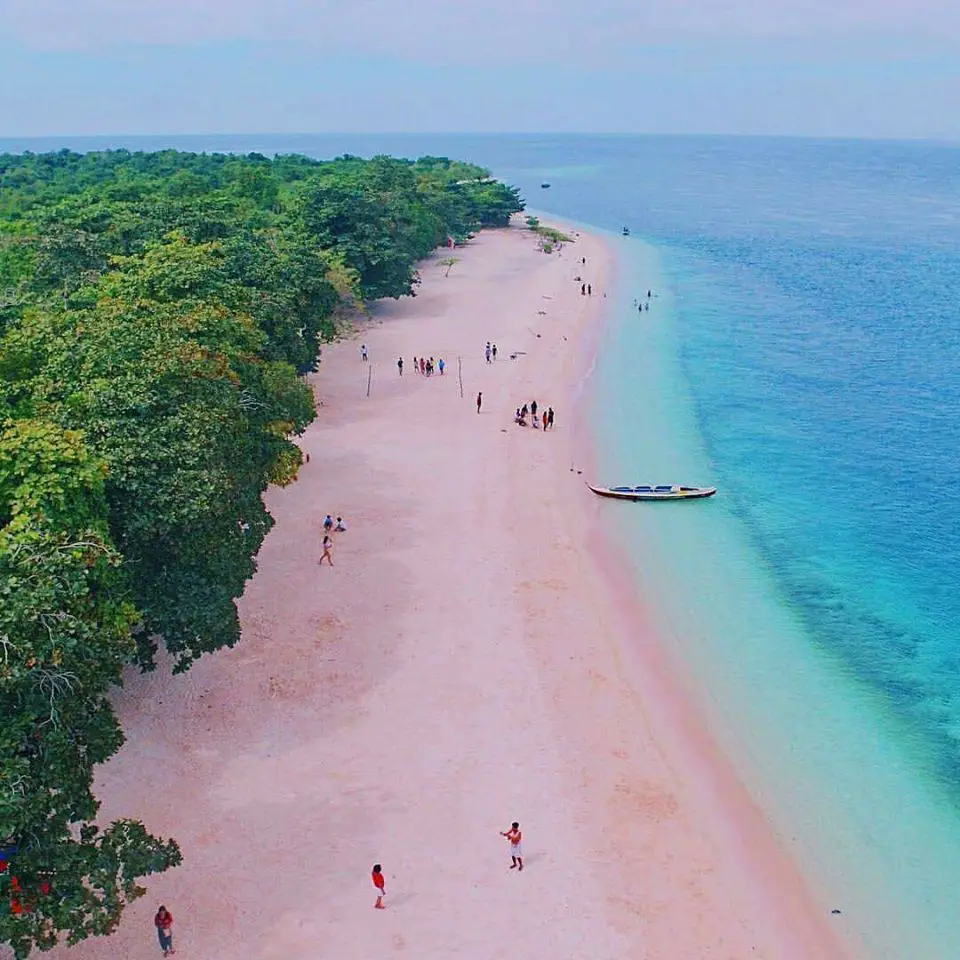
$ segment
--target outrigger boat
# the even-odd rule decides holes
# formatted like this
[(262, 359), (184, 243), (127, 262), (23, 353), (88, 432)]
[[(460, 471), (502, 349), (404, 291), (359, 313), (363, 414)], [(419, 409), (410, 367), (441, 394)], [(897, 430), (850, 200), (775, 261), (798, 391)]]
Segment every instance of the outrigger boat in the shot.
[(622, 229), (622, 235), (625, 236), (630, 236), (630, 229), (626, 226), (625, 225)]
[(695, 487), (676, 485), (640, 486), (630, 487), (626, 486), (608, 487), (600, 487), (589, 484), (587, 485), (597, 496), (634, 501), (647, 501), (700, 499), (713, 496), (716, 492), (716, 487)]

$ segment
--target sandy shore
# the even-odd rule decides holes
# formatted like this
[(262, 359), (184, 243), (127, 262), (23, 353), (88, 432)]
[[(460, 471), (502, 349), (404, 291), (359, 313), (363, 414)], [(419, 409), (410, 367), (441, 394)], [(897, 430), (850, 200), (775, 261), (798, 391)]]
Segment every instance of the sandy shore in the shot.
[[(320, 415), (302, 440), (310, 459), (295, 486), (268, 495), (276, 521), (242, 605), (244, 636), (240, 647), (204, 659), (185, 677), (132, 677), (119, 704), (129, 743), (99, 778), (104, 816), (140, 815), (151, 830), (179, 838), (185, 866), (150, 882), (150, 895), (130, 909), (116, 937), (53, 953), (58, 958), (146, 957), (157, 949), (151, 916), (160, 901), (172, 909), (180, 957), (208, 960), (367, 960), (375, 957), (623, 960), (629, 958), (814, 960), (844, 956), (824, 907), (811, 897), (764, 821), (715, 752), (628, 595), (609, 574), (610, 555), (592, 533), (596, 505), (582, 486), (589, 473), (572, 410), (611, 277), (609, 255), (600, 240), (584, 236), (559, 257), (539, 254), (529, 232), (513, 229), (481, 234), (446, 277), (435, 262), (425, 264), (417, 298), (379, 306), (374, 321), (356, 339), (326, 349), (316, 382)], [(513, 426), (513, 410), (534, 398), (557, 413), (553, 434)], [(350, 529), (336, 538), (333, 569), (318, 566), (322, 518), (342, 513)], [(499, 832), (515, 819), (522, 823), (527, 870), (517, 874)], [(413, 375), (412, 356), (444, 357), (448, 372), (428, 379)], [(385, 865), (388, 910), (374, 911), (370, 866)], [(483, 360), (487, 339), (500, 348), (495, 364)], [(361, 341), (370, 349), (372, 385), (360, 356)], [(593, 284), (593, 297), (581, 297), (578, 272)]]

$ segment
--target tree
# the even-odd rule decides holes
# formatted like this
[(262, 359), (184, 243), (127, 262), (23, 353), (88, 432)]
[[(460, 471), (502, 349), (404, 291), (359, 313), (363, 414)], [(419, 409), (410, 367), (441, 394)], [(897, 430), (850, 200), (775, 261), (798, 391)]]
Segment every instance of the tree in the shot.
[(455, 264), (459, 262), (459, 258), (453, 257), (448, 257), (440, 260), (438, 265), (446, 268), (444, 273), (445, 277), (449, 276), (450, 271)]
[(88, 451), (80, 434), (41, 420), (12, 422), (0, 436), (0, 707), (4, 720), (0, 740), (0, 941), (11, 943), (17, 957), (25, 957), (33, 946), (52, 947), (62, 931), (71, 943), (114, 928), (126, 903), (143, 893), (137, 882), (141, 877), (179, 863), (177, 845), (151, 837), (140, 823), (122, 820), (101, 829), (93, 822), (99, 805), (91, 793), (94, 766), (114, 754), (123, 739), (107, 696), (134, 649), (130, 631), (138, 616), (124, 589), (121, 559), (105, 535), (104, 467)]
[(312, 392), (299, 374), (315, 369), (319, 342), (366, 299), (412, 294), (418, 262), (452, 236), (462, 241), (485, 225), (502, 225), (523, 206), (518, 194), (481, 168), (442, 158), (319, 161), (296, 156), (107, 152), (81, 154), (0, 155), (0, 712), (0, 941), (11, 943), (17, 956), (113, 931), (127, 903), (144, 893), (140, 879), (181, 862), (175, 842), (151, 836), (145, 825), (126, 819), (100, 825), (92, 785), (94, 769), (119, 750), (124, 738), (108, 699), (130, 661), (152, 670), (158, 642), (172, 652), (175, 671), (186, 670), (199, 656), (240, 639), (236, 603), (255, 568), (259, 548), (272, 523), (262, 498), (268, 485), (293, 482), (302, 458), (292, 439), (316, 416)]

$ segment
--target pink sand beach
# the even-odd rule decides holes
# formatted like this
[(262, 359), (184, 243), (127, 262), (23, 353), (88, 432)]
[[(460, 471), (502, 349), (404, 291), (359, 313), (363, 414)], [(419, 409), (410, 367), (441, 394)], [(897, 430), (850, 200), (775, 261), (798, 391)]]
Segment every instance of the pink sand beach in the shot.
[[(424, 264), (417, 297), (381, 305), (353, 338), (326, 348), (315, 382), (319, 416), (301, 441), (310, 458), (296, 483), (267, 497), (276, 521), (241, 605), (244, 628), (240, 646), (206, 658), (185, 676), (132, 674), (117, 702), (129, 742), (98, 778), (104, 818), (135, 816), (183, 846), (184, 866), (148, 881), (149, 894), (129, 909), (116, 936), (53, 953), (57, 960), (159, 956), (152, 918), (160, 902), (172, 910), (178, 957), (208, 960), (365, 960), (382, 957), (538, 960), (704, 960), (836, 960), (849, 955), (831, 928), (829, 915), (711, 741), (682, 675), (661, 651), (594, 524), (597, 502), (589, 492), (589, 439), (575, 409), (613, 276), (604, 242), (586, 235), (557, 255), (541, 254), (530, 231), (514, 227), (482, 234), (461, 251), (448, 277), (435, 259)], [(552, 433), (513, 424), (514, 410), (532, 400), (557, 412)], [(343, 516), (348, 531), (334, 535), (333, 567), (318, 566), (326, 513)], [(511, 870), (509, 844), (500, 834), (515, 820), (522, 824), (525, 870)], [(384, 866), (387, 910), (377, 912), (370, 870), (375, 861)], [(413, 356), (445, 359), (445, 375), (415, 375)], [(497, 344), (498, 360), (486, 363), (485, 342)], [(592, 284), (593, 297), (581, 296), (578, 275)]]

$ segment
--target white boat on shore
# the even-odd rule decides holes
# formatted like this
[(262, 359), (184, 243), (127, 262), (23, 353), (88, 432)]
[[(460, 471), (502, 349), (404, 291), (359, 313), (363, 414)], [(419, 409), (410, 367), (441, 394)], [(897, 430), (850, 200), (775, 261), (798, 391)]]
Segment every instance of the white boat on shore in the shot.
[(715, 487), (697, 487), (677, 485), (663, 485), (653, 486), (649, 485), (633, 486), (601, 487), (588, 484), (589, 489), (599, 496), (610, 498), (634, 501), (649, 501), (701, 499), (713, 496), (717, 492)]

